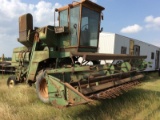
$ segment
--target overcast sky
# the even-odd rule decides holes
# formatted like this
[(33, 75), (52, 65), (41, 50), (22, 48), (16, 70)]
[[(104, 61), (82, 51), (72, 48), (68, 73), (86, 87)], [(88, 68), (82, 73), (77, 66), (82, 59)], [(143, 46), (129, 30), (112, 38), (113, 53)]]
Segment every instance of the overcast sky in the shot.
[[(106, 8), (103, 12), (104, 18), (101, 25), (104, 29), (103, 32), (110, 32), (120, 34), (129, 37), (133, 38), (149, 43), (153, 44), (157, 46), (160, 46), (160, 0), (91, 0)], [(48, 25), (54, 25), (54, 9), (70, 3), (74, 0), (18, 0), (0, 0), (0, 57), (3, 53), (8, 57), (12, 56), (12, 54), (13, 48), (17, 47), (22, 46), (21, 44), (17, 42), (18, 34), (18, 19), (20, 15), (27, 13), (31, 13), (33, 16), (34, 22), (34, 26), (39, 26), (37, 27)]]

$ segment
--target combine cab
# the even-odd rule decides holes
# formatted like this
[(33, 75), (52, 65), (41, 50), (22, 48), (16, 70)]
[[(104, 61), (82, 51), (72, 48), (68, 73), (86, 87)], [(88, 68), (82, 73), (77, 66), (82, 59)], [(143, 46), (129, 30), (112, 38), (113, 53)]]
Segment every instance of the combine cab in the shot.
[[(104, 8), (88, 0), (81, 0), (81, 1), (70, 4), (61, 8), (55, 9), (55, 12), (58, 12), (59, 16), (58, 18), (59, 22), (59, 26), (47, 26), (33, 29), (33, 24), (32, 15), (28, 14), (22, 15), (19, 19), (19, 36), (18, 41), (24, 45), (24, 47), (16, 48), (14, 49), (12, 59), (12, 65), (16, 66), (16, 70), (15, 75), (8, 78), (8, 86), (13, 86), (13, 80), (15, 84), (26, 82), (30, 85), (35, 83), (38, 96), (40, 100), (46, 103), (50, 102), (52, 104), (57, 107), (71, 106), (90, 102), (94, 99), (98, 99), (113, 98), (120, 95), (123, 91), (127, 91), (134, 85), (138, 84), (138, 80), (144, 77), (140, 72), (146, 68), (146, 64), (143, 60), (147, 57), (145, 56), (139, 56), (115, 54), (103, 54), (97, 53), (98, 48), (100, 27), (100, 22), (103, 17), (102, 12)], [(111, 64), (107, 63), (103, 64), (100, 64), (101, 61), (105, 61), (107, 60), (111, 60), (115, 61)]]

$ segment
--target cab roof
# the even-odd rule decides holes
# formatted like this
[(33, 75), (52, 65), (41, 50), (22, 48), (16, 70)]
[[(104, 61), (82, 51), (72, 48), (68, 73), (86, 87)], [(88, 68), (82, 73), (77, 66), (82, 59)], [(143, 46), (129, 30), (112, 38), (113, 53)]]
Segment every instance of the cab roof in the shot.
[(82, 1), (78, 1), (71, 3), (73, 4), (69, 4), (60, 8), (57, 9), (57, 11), (60, 11), (58, 12), (65, 10), (69, 8), (71, 8), (75, 6), (77, 6), (81, 4), (84, 6), (89, 7), (91, 9), (93, 9), (99, 12), (100, 12), (105, 9), (105, 8), (89, 0), (80, 0)]

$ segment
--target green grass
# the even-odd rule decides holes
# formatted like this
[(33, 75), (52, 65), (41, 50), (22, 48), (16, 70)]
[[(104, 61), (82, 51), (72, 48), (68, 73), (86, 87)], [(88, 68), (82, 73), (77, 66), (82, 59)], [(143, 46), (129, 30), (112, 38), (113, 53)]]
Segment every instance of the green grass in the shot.
[(90, 104), (85, 104), (67, 108), (59, 109), (55, 108), (49, 104), (45, 104), (40, 101), (37, 97), (36, 92), (34, 87), (30, 87), (24, 84), (23, 85), (19, 85), (11, 89), (6, 86), (7, 76), (3, 79), (1, 74), (0, 77), (0, 119), (3, 120), (159, 120), (160, 118), (160, 78), (157, 73), (149, 73), (145, 78), (141, 84), (137, 86), (133, 89), (126, 93), (114, 99), (108, 99), (94, 102)]

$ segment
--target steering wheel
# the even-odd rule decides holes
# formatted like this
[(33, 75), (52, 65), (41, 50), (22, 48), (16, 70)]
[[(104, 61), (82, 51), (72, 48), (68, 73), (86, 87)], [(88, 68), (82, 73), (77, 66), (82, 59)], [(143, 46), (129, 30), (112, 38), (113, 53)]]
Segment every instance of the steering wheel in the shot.
[(86, 24), (81, 27), (81, 31), (84, 31), (88, 29), (88, 24)]

